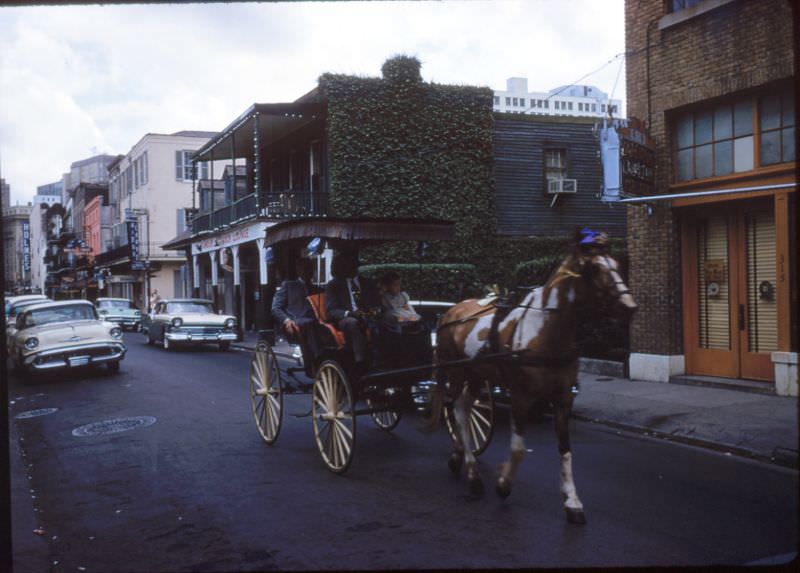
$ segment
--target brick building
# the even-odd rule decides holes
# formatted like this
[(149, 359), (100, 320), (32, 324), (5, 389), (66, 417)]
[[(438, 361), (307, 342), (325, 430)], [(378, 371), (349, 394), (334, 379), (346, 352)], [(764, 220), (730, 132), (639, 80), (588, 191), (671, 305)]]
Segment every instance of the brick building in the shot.
[(631, 328), (631, 378), (665, 381), (679, 373), (760, 380), (774, 384), (778, 393), (797, 393), (796, 282), (795, 206), (795, 93), (792, 3), (786, 0), (626, 0), (626, 28), (628, 113), (645, 121), (656, 147), (656, 197), (633, 199), (628, 209), (630, 283), (641, 309)]

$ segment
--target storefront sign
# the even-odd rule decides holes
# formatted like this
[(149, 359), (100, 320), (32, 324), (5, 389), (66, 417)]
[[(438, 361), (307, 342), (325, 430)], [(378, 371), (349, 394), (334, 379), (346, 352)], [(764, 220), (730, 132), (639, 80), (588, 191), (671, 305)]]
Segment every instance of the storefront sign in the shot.
[(616, 201), (625, 196), (645, 196), (655, 194), (655, 151), (654, 146), (645, 129), (643, 122), (634, 118), (613, 120), (611, 125), (600, 129), (600, 141), (603, 170), (603, 201)]
[(127, 222), (128, 236), (128, 241), (131, 251), (131, 263), (139, 261), (139, 243), (138, 222), (134, 221)]
[(705, 261), (704, 267), (705, 279), (706, 283), (717, 283), (725, 281), (725, 261), (721, 259), (717, 260), (709, 260)]
[(264, 237), (265, 231), (270, 224), (263, 222), (259, 222), (235, 229), (226, 232), (216, 236), (206, 238), (197, 242), (192, 244), (192, 252), (196, 254), (216, 249), (229, 247), (235, 245), (255, 240)]
[(30, 245), (30, 226), (29, 222), (22, 222), (22, 258), (23, 272), (26, 273), (30, 272), (31, 268)]

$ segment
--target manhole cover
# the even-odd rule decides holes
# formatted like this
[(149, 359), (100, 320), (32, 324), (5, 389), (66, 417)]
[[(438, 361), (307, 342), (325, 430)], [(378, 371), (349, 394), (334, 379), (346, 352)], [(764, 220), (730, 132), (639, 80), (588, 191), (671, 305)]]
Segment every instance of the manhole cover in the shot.
[(54, 413), (59, 409), (55, 408), (43, 408), (41, 409), (36, 409), (22, 412), (16, 415), (14, 419), (25, 419), (37, 417), (46, 415)]
[(135, 417), (120, 418), (92, 423), (76, 428), (72, 431), (72, 435), (77, 437), (96, 436), (104, 435), (122, 432), (151, 425), (156, 422), (156, 418), (149, 416), (139, 416)]

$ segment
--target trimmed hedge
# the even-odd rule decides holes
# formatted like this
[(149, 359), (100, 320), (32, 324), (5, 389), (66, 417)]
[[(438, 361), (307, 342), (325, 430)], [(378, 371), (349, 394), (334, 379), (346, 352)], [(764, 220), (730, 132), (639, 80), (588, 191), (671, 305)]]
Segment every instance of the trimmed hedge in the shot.
[(417, 299), (456, 302), (468, 298), (481, 295), (481, 290), (475, 266), (470, 264), (446, 264), (424, 263), (420, 264), (406, 263), (381, 264), (363, 265), (359, 267), (360, 273), (379, 281), (384, 274), (390, 271), (397, 272), (402, 277), (403, 290), (407, 291), (413, 300)]

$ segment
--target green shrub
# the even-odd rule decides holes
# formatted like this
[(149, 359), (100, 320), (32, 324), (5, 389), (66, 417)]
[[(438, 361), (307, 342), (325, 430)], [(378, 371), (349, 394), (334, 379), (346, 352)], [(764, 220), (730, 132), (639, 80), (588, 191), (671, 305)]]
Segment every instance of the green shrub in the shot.
[(421, 264), (407, 263), (389, 263), (387, 264), (373, 264), (360, 266), (359, 271), (364, 275), (379, 281), (384, 274), (390, 271), (397, 272), (401, 276), (404, 290), (409, 293), (412, 299), (434, 300), (456, 302), (474, 296), (479, 296), (481, 292), (480, 284), (475, 266), (470, 264), (448, 264), (426, 263)]
[(516, 283), (515, 286), (525, 286), (544, 285), (552, 273), (560, 264), (564, 260), (565, 256), (545, 256), (517, 264), (514, 274)]

